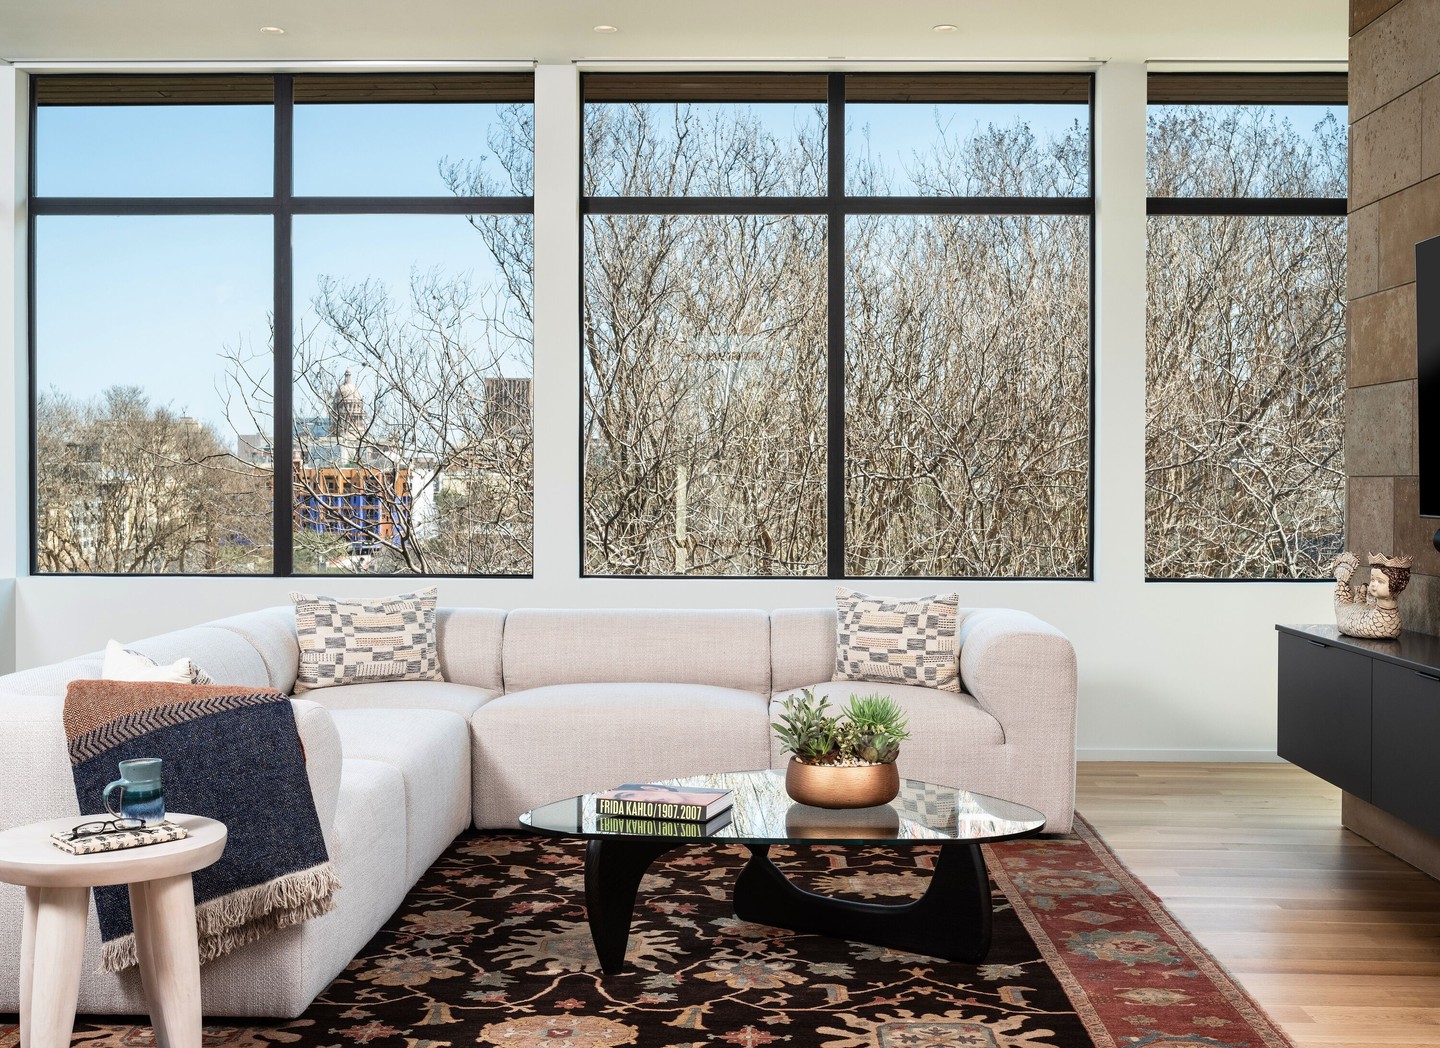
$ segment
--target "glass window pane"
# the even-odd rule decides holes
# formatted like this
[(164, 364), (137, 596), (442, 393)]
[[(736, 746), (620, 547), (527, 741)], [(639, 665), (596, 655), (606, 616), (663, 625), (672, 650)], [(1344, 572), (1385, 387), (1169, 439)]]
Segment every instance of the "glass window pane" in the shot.
[(299, 573), (472, 574), (529, 574), (533, 516), (531, 399), (533, 220), (529, 215), (397, 216), (301, 216), (294, 221), (296, 338), (294, 343), (295, 567)]
[(295, 149), (294, 191), (299, 195), (368, 196), (532, 195), (533, 189), (533, 106), (528, 103), (450, 103), (298, 104), (294, 109)]
[(37, 563), (41, 572), (194, 573), (254, 573), (270, 571), (272, 531), (269, 313), (272, 300), (272, 222), (269, 218), (229, 216), (41, 217), (35, 222)]
[(824, 193), (826, 184), (826, 121), (824, 105), (809, 103), (589, 103), (585, 105), (584, 194), (590, 196), (810, 196)]
[(1342, 547), (1344, 476), (1342, 447), (1345, 376), (1345, 220), (1337, 217), (1151, 216), (1148, 225), (1146, 566), (1150, 578), (1322, 578)]
[(1149, 107), (1147, 140), (1149, 196), (1175, 197), (1345, 197), (1347, 192), (1347, 110), (1345, 106), (1293, 105), (1153, 105)]
[(1089, 572), (1090, 404), (1089, 219), (1084, 216), (871, 216), (852, 218), (847, 225), (846, 478), (846, 575), (858, 576), (1086, 577)]
[(598, 575), (712, 575), (823, 576), (825, 572), (826, 398), (825, 221), (813, 216), (594, 216), (585, 229), (584, 512), (584, 571)]
[(150, 106), (39, 106), (36, 117), (36, 193), (41, 196), (182, 197), (209, 196), (269, 196), (274, 188), (273, 111), (269, 105), (184, 105)]
[(1091, 192), (1088, 106), (1063, 104), (972, 104), (866, 103), (847, 106), (846, 145), (846, 193), (855, 196), (919, 195), (930, 196), (1085, 196)]

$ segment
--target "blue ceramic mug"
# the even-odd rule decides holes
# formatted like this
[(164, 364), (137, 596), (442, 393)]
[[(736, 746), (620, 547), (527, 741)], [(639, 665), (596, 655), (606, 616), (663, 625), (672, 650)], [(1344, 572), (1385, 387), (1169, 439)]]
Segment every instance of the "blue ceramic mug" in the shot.
[[(117, 819), (138, 819), (148, 826), (163, 822), (166, 815), (162, 779), (162, 760), (158, 758), (138, 758), (118, 762), (121, 778), (107, 785), (103, 792), (104, 803), (110, 814)], [(121, 790), (118, 809), (112, 802), (112, 791)]]

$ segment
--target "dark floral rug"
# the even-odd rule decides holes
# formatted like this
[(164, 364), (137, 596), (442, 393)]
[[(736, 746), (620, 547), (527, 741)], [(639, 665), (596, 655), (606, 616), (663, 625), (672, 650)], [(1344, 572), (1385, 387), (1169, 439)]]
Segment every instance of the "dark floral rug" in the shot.
[[(731, 913), (729, 893), (747, 853), (737, 845), (680, 848), (659, 859), (641, 886), (624, 974), (601, 978), (583, 911), (583, 843), (515, 834), (466, 834), (436, 863), (381, 932), (298, 1021), (215, 1023), (206, 1028), (205, 1048), (354, 1048), (456, 1048), (473, 1045), (584, 1048), (788, 1045), (822, 1048), (1246, 1048), (1290, 1044), (1082, 821), (1070, 838), (1013, 841), (986, 848), (997, 891), (993, 949), (984, 964), (966, 965), (746, 923)], [(773, 847), (770, 856), (798, 882), (816, 892), (898, 903), (921, 892), (936, 852), (928, 848)], [(103, 1048), (154, 1048), (151, 1028), (79, 1019), (73, 1043)], [(0, 1027), (0, 1048), (18, 1043), (14, 1025)]]

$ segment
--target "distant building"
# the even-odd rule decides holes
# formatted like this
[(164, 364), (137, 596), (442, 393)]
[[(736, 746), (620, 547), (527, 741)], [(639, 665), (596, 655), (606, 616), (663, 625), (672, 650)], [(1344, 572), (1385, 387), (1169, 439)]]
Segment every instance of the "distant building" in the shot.
[(296, 419), (292, 468), (295, 530), (333, 535), (344, 539), (351, 558), (368, 558), (404, 537), (412, 516), (412, 469), (381, 444), (367, 439), (371, 421), (361, 394), (348, 369), (331, 399), (329, 417)]
[(530, 378), (486, 377), (484, 381), (484, 417), (486, 432), (492, 434), (515, 431), (525, 431), (530, 428), (532, 413), (532, 382)]

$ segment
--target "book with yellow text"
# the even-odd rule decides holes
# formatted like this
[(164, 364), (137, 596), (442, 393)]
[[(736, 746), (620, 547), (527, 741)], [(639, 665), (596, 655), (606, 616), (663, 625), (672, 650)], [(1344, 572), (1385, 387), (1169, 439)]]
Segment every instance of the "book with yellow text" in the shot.
[(733, 805), (733, 792), (724, 789), (697, 787), (676, 787), (657, 784), (627, 784), (595, 794), (595, 810), (598, 815), (697, 822), (706, 822)]

